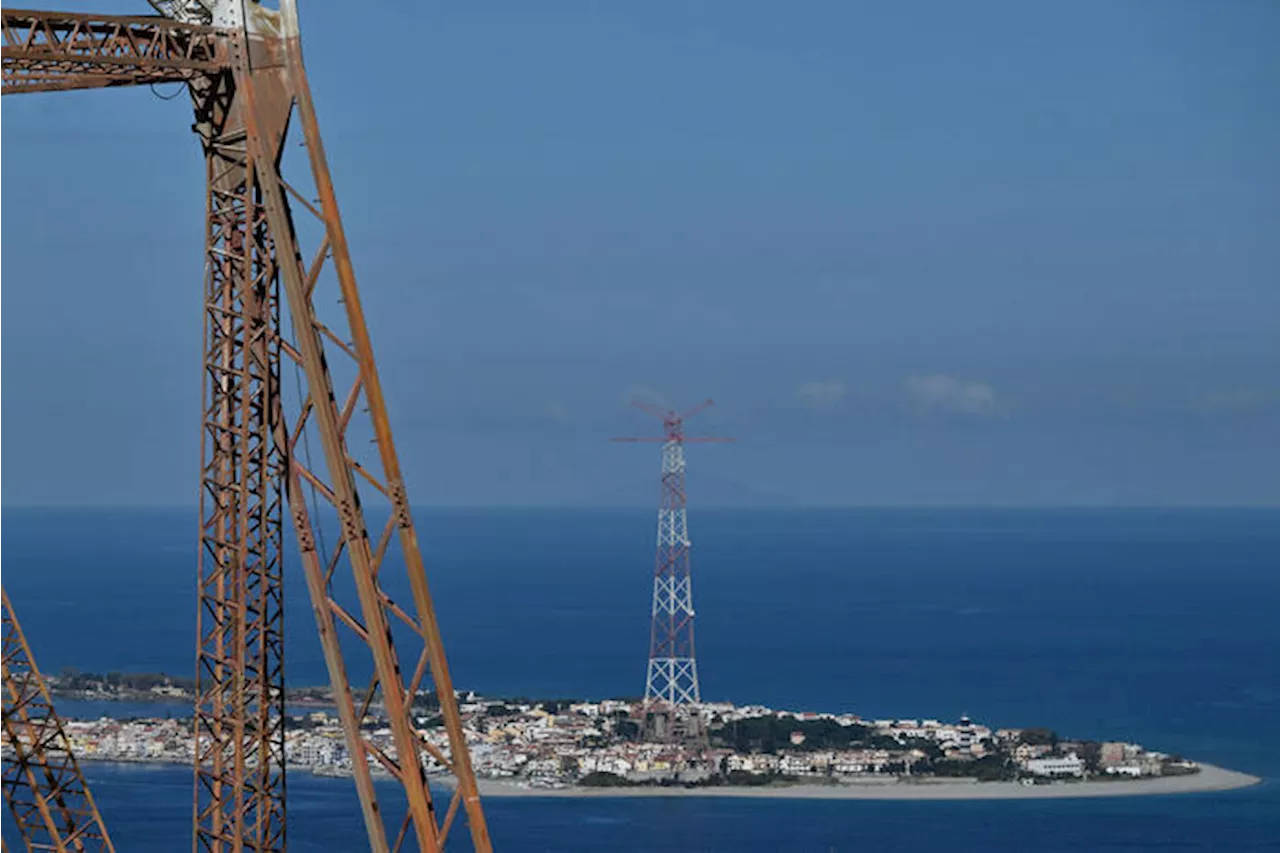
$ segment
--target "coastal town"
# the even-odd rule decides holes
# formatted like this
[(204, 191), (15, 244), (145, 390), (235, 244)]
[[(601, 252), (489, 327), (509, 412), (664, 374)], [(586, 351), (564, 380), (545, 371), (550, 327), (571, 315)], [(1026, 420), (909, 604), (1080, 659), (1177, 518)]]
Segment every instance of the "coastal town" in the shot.
[[(476, 775), (528, 789), (580, 788), (829, 785), (906, 782), (939, 779), (1018, 782), (1026, 785), (1181, 776), (1199, 773), (1199, 764), (1129, 743), (1071, 740), (1043, 728), (996, 728), (968, 719), (873, 719), (851, 714), (800, 712), (721, 703), (657, 707), (626, 699), (600, 701), (495, 699), (462, 692), (458, 698)], [(190, 720), (153, 718), (66, 721), (74, 753), (84, 760), (190, 763), (195, 748)], [(350, 776), (352, 765), (336, 715), (331, 709), (291, 707), (285, 719), (284, 752), (286, 764), (321, 775)], [(415, 723), (428, 746), (422, 753), (429, 772), (444, 772), (429, 752), (449, 753), (448, 742), (431, 694), (423, 694), (415, 704)], [(364, 722), (376, 746), (394, 757), (393, 736), (374, 708)], [(187, 687), (160, 679), (144, 689), (155, 699), (189, 698)], [(80, 689), (74, 695), (139, 698), (141, 690)], [(63, 694), (70, 690), (65, 679), (57, 687)]]

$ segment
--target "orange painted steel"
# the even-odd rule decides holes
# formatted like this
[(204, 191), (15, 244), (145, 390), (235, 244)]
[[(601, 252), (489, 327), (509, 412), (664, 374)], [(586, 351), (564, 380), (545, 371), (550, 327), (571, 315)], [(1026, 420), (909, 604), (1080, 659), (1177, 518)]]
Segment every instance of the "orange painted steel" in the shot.
[(70, 742), (8, 598), (7, 591), (0, 589), (3, 607), (3, 724), (5, 755), (2, 784), (10, 813), (29, 850), (73, 851), (115, 851), (112, 842), (73, 753)]
[[(475, 851), (492, 849), (401, 470), (306, 74), (293, 0), (283, 0), (278, 12), (246, 2), (244, 19), (236, 27), (147, 18), (4, 10), (3, 94), (180, 81), (189, 88), (206, 165), (206, 230), (204, 300), (204, 382), (193, 850), (285, 850), (282, 515), (288, 506), (371, 850), (443, 850), (461, 814)], [(389, 825), (372, 778), (374, 767), (387, 771), (404, 789), (409, 809), (398, 825)], [(295, 118), (309, 162), (309, 174), (286, 177), (285, 144)], [(448, 743), (431, 743), (415, 719), (427, 701), (437, 701)], [(442, 770), (454, 783), (448, 806), (438, 810), (427, 782), (427, 768)], [(291, 367), (299, 379), (298, 410), (286, 413), (281, 373)], [(384, 583), (393, 571), (404, 571), (411, 599), (402, 605), (391, 598)], [(370, 715), (384, 717), (391, 732), (390, 744), (378, 743), (363, 724)], [(325, 547), (321, 518), (335, 516), (340, 530), (331, 552)], [(386, 518), (371, 537), (365, 506)], [(321, 317), (328, 298), (342, 305), (340, 318)], [(369, 674), (368, 687), (352, 689), (351, 672)], [(313, 438), (321, 451), (311, 459)]]

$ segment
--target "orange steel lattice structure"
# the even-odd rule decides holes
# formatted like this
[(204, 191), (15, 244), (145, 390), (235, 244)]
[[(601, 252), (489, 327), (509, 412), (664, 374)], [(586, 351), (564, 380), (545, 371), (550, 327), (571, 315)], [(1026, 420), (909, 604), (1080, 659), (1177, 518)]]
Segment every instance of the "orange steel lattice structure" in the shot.
[(7, 592), (0, 589), (3, 605), (3, 646), (2, 659), (4, 692), (3, 725), (6, 746), (13, 756), (6, 755), (3, 779), (5, 797), (15, 824), (31, 850), (76, 851), (115, 851), (112, 843), (72, 752), (70, 742), (53, 707), (51, 697), (10, 604)]
[[(274, 11), (249, 0), (151, 0), (162, 16), (132, 17), (15, 10), (3, 11), (3, 94), (178, 82), (189, 90), (206, 165), (206, 215), (201, 510), (193, 848), (200, 851), (285, 849), (282, 534), (287, 505), (372, 850), (442, 850), (461, 812), (476, 851), (492, 849), (421, 556), (347, 243), (306, 77), (293, 0)], [(398, 825), (388, 824), (371, 777), (374, 764), (390, 773), (405, 791), (409, 809)], [(413, 702), (430, 691), (438, 703), (448, 741), (443, 749), (429, 742), (414, 723)], [(285, 178), (286, 140), (295, 121), (310, 168), (291, 180)], [(425, 780), (430, 765), (440, 766), (456, 782), (446, 809), (438, 810)], [(376, 745), (362, 724), (372, 709), (387, 718), (393, 746)], [(299, 376), (296, 411), (287, 411), (281, 378), (282, 364)], [(383, 582), (393, 570), (406, 573), (409, 601), (394, 602)], [(335, 516), (339, 532), (331, 554), (325, 546), (320, 518)], [(387, 520), (370, 530), (364, 506), (373, 503)], [(371, 673), (368, 685), (354, 690), (347, 670)], [(340, 304), (340, 316), (322, 317), (322, 297)]]

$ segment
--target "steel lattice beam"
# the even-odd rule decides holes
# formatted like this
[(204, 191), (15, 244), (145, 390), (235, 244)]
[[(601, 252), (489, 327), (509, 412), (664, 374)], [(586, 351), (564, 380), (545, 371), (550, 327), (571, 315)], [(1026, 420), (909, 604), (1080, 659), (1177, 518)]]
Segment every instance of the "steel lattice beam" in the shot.
[(188, 81), (227, 67), (226, 37), (215, 28), (176, 23), (160, 17), (105, 16), (11, 9), (3, 10), (2, 76), (3, 93), (50, 91)]
[(11, 815), (29, 850), (72, 851), (115, 851), (112, 842), (73, 754), (70, 743), (5, 591), (0, 590), (3, 601), (3, 715), (4, 749), (3, 788)]

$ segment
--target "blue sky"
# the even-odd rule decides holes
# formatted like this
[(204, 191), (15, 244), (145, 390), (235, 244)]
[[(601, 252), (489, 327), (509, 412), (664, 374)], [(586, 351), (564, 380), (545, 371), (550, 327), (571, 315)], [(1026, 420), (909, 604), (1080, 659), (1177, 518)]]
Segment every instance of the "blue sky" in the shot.
[[(657, 448), (609, 444), (607, 437), (657, 429), (625, 403), (632, 394), (687, 405), (711, 395), (718, 405), (689, 426), (738, 437), (739, 443), (691, 450), (690, 498), (708, 503), (1023, 505), (1280, 504), (1280, 114), (1273, 97), (1280, 80), (1280, 6), (1272, 2), (694, 3), (364, 3), (359, 18), (317, 2), (301, 4), (305, 53), (414, 502), (426, 504), (568, 504), (648, 501), (656, 495)], [(145, 89), (5, 98), (3, 203), (5, 504), (181, 504), (194, 502), (198, 464), (202, 164), (183, 99), (164, 102)], [(146, 11), (142, 0), (110, 11)]]

